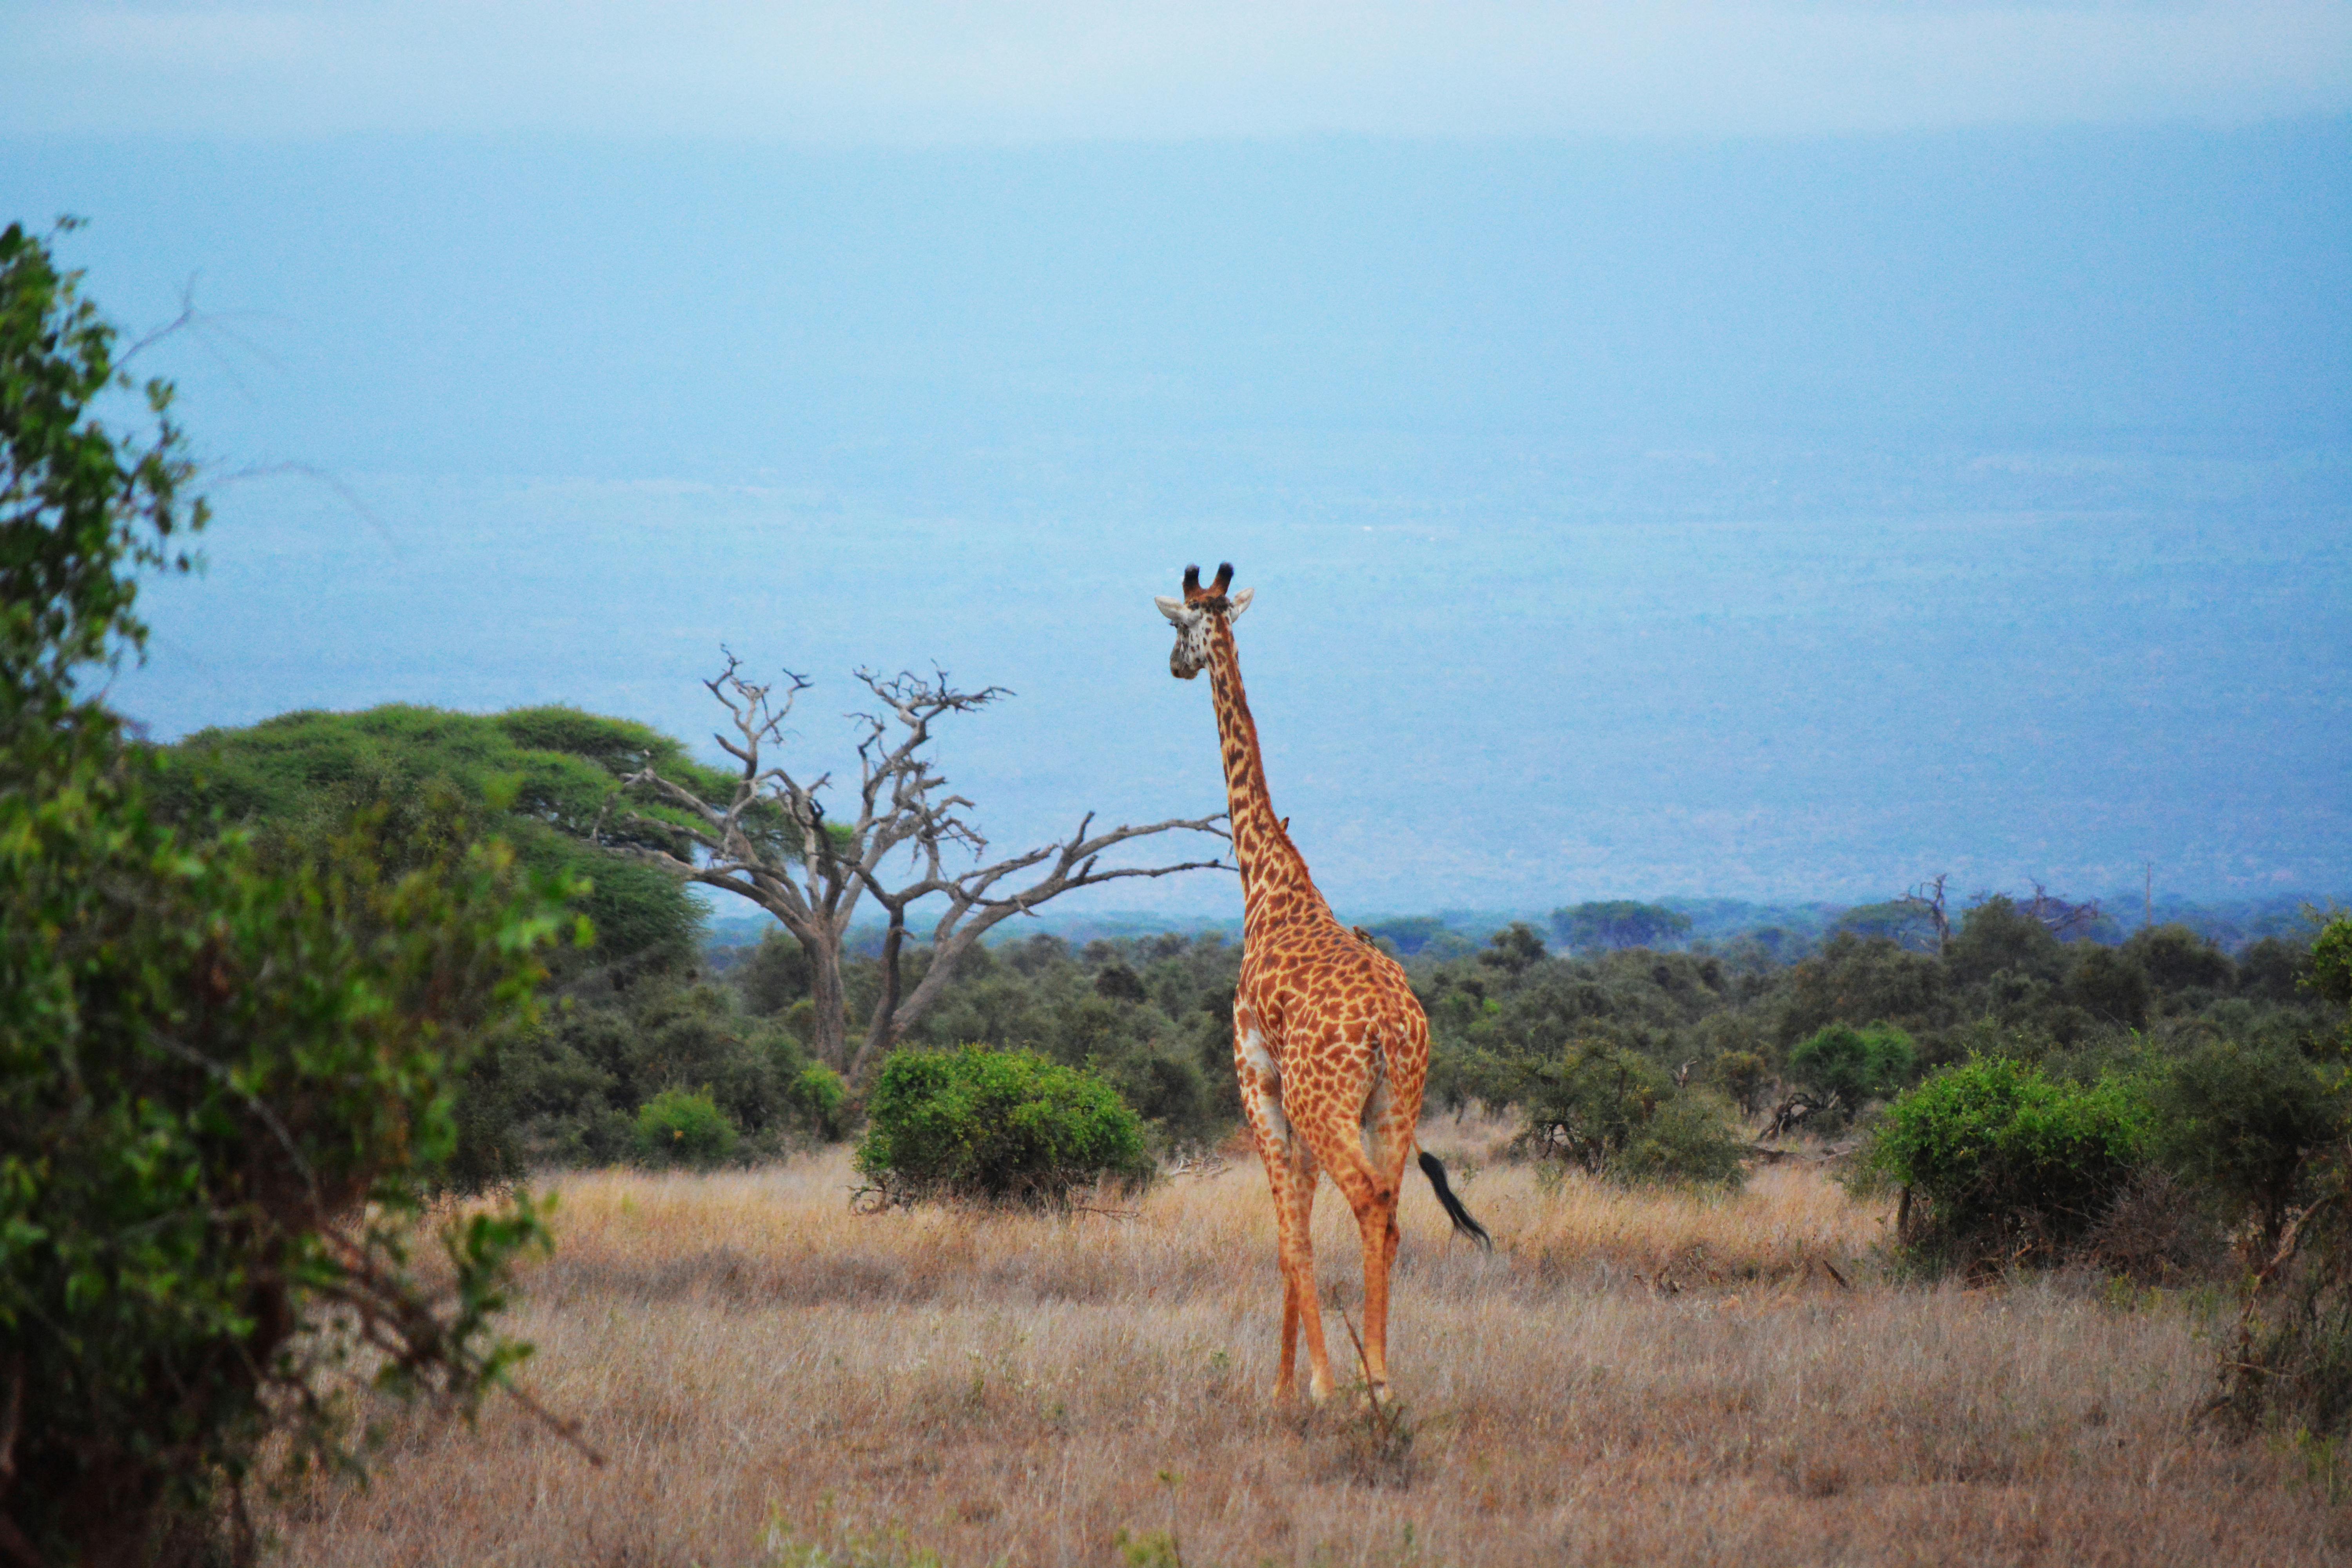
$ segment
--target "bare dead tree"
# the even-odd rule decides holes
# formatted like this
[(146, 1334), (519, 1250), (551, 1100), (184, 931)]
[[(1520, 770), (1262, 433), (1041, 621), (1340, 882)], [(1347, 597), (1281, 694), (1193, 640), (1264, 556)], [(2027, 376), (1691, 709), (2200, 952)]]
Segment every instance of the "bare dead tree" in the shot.
[(1916, 885), (1897, 902), (1918, 909), (1927, 915), (1936, 935), (1937, 953), (1939, 958), (1945, 956), (1949, 942), (1950, 930), (1947, 908), (1947, 884), (1949, 873), (1940, 873), (1933, 879)]
[[(727, 651), (723, 671), (704, 683), (728, 712), (730, 731), (715, 737), (738, 765), (730, 793), (721, 801), (648, 768), (627, 777), (596, 826), (600, 844), (681, 878), (737, 894), (775, 915), (810, 958), (814, 1010), (812, 1049), (856, 1087), (940, 994), (962, 954), (993, 926), (1076, 889), (1119, 879), (1231, 867), (1223, 858), (1147, 867), (1101, 864), (1104, 854), (1122, 844), (1177, 830), (1226, 837), (1217, 816), (1095, 830), (1089, 811), (1068, 838), (989, 862), (986, 840), (965, 816), (974, 803), (950, 790), (928, 752), (938, 719), (978, 710), (1010, 694), (1000, 688), (957, 691), (940, 670), (928, 677), (855, 672), (881, 709), (848, 716), (859, 728), (855, 795), (855, 816), (828, 816), (819, 796), (835, 784), (830, 772), (804, 779), (773, 758), (786, 745), (786, 722), (810, 679), (786, 670), (781, 683), (748, 679), (738, 657)], [(861, 900), (869, 897), (886, 913), (881, 994), (852, 1053), (842, 971), (845, 942)], [(943, 901), (929, 931), (931, 962), (910, 993), (902, 994), (901, 967), (912, 905), (933, 897)]]
[(2024, 912), (2038, 920), (2054, 935), (2063, 938), (2073, 931), (2092, 927), (2101, 917), (2102, 911), (2096, 900), (2077, 905), (2049, 895), (2042, 882), (2033, 881), (2033, 898), (2024, 905)]

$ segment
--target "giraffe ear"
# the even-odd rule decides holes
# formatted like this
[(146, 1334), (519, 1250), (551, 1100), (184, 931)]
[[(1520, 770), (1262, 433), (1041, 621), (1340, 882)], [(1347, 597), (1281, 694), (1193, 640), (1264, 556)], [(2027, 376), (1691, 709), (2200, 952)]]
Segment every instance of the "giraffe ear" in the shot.
[(1254, 597), (1254, 589), (1244, 589), (1231, 596), (1230, 605), (1226, 616), (1228, 623), (1237, 620), (1249, 606)]
[(1194, 618), (1195, 613), (1190, 609), (1181, 598), (1163, 595), (1155, 595), (1155, 603), (1160, 611), (1171, 622), (1181, 626), (1188, 625)]

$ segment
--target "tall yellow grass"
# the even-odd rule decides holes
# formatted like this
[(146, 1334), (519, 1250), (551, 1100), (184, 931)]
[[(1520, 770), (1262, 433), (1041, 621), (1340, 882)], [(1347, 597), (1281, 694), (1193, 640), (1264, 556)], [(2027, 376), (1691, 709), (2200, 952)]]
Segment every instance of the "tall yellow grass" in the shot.
[[(584, 1173), (560, 1182), (559, 1254), (530, 1276), (514, 1326), (541, 1347), (525, 1379), (541, 1400), (580, 1419), (609, 1461), (599, 1470), (509, 1405), (491, 1409), (478, 1433), (405, 1424), (367, 1491), (321, 1486), (289, 1502), (277, 1521), (296, 1563), (817, 1563), (939, 1558), (950, 1563), (1118, 1563), (1118, 1532), (1169, 1531), (1191, 1568), (1223, 1563), (2326, 1563), (2352, 1549), (2352, 1522), (2295, 1452), (2223, 1440), (2192, 1420), (2210, 1384), (2210, 1352), (2179, 1307), (2120, 1309), (2058, 1282), (1981, 1291), (1886, 1284), (1867, 1267), (1886, 1219), (1808, 1167), (1775, 1167), (1728, 1200), (1631, 1194), (1570, 1178), (1555, 1185), (1457, 1148), (1462, 1192), (1497, 1238), (1491, 1257), (1455, 1242), (1425, 1190), (1407, 1201), (1391, 1355), (1413, 1442), (1378, 1463), (1352, 1403), (1306, 1414), (1270, 1403), (1279, 1301), (1270, 1210), (1255, 1161), (1161, 1184), (1123, 1217), (947, 1211), (852, 1215), (840, 1152), (754, 1173), (701, 1177)], [(1327, 1294), (1353, 1310), (1354, 1226), (1327, 1191), (1318, 1229)]]

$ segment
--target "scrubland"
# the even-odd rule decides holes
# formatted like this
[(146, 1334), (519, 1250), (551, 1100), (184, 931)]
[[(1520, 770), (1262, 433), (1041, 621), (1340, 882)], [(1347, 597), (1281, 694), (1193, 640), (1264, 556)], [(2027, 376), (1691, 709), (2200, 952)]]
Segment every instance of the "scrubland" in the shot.
[[(540, 1347), (522, 1381), (604, 1453), (600, 1468), (509, 1402), (491, 1406), (476, 1431), (403, 1418), (368, 1489), (322, 1483), (287, 1500), (274, 1521), (294, 1563), (2284, 1563), (2340, 1562), (2352, 1551), (2352, 1503), (2308, 1448), (2231, 1440), (2195, 1419), (2212, 1385), (2213, 1352), (2189, 1304), (2055, 1278), (1979, 1289), (1890, 1281), (1877, 1258), (1890, 1215), (1800, 1163), (1765, 1168), (1737, 1198), (1644, 1195), (1482, 1158), (1475, 1130), (1434, 1123), (1426, 1134), (1498, 1243), (1490, 1256), (1454, 1241), (1424, 1187), (1408, 1197), (1391, 1352), (1402, 1422), (1383, 1436), (1351, 1398), (1309, 1411), (1271, 1402), (1280, 1308), (1272, 1217), (1254, 1158), (1067, 1216), (932, 1208), (855, 1215), (841, 1152), (731, 1175), (573, 1174), (559, 1181), (558, 1253), (529, 1275), (511, 1326)], [(1359, 1292), (1352, 1224), (1327, 1188), (1318, 1220), (1326, 1300), (1352, 1311)], [(1336, 1354), (1347, 1356), (1347, 1331), (1327, 1308)]]

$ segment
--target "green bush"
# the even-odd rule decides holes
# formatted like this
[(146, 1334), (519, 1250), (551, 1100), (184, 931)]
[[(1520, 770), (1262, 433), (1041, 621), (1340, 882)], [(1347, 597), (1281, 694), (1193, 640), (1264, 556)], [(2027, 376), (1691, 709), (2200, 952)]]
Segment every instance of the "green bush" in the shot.
[(640, 1108), (635, 1121), (635, 1140), (639, 1155), (649, 1163), (706, 1167), (722, 1162), (733, 1153), (739, 1137), (734, 1123), (718, 1108), (708, 1089), (694, 1093), (674, 1089), (664, 1090)]
[(1066, 1202), (1073, 1190), (1106, 1179), (1129, 1189), (1149, 1181), (1154, 1168), (1145, 1152), (1142, 1121), (1110, 1087), (1089, 1071), (1065, 1067), (1026, 1051), (1000, 1051), (970, 1046), (950, 1052), (896, 1051), (886, 1060), (867, 1105), (868, 1131), (856, 1152), (856, 1165), (869, 1177), (913, 1196), (950, 1196), (1046, 1204)]
[(1917, 1056), (1912, 1037), (1901, 1029), (1880, 1023), (1861, 1030), (1845, 1024), (1830, 1024), (1793, 1048), (1788, 1059), (1791, 1077), (1827, 1102), (1832, 1100), (1849, 1116), (1867, 1100), (1886, 1098), (1908, 1081)]
[(1729, 1107), (1711, 1094), (1684, 1090), (1664, 1102), (1649, 1119), (1631, 1131), (1622, 1150), (1610, 1163), (1610, 1174), (1631, 1184), (1694, 1184), (1736, 1189), (1745, 1184), (1744, 1143), (1729, 1127)]
[(847, 1088), (838, 1074), (821, 1064), (812, 1063), (793, 1081), (788, 1093), (793, 1106), (816, 1134), (827, 1142), (836, 1141), (843, 1135)]
[(1959, 1260), (2053, 1258), (2096, 1222), (2144, 1163), (2149, 1142), (2149, 1110), (2136, 1084), (2116, 1078), (2087, 1086), (2053, 1081), (2036, 1068), (2005, 1058), (1979, 1058), (1937, 1074), (1894, 1103), (1877, 1127), (1867, 1162), (1876, 1173), (1906, 1190), (1906, 1244), (1923, 1253), (1950, 1252)]
[(2170, 1065), (2151, 1089), (2159, 1152), (2168, 1168), (2189, 1184), (2210, 1190), (2239, 1215), (2251, 1213), (2262, 1226), (2266, 1255), (2304, 1182), (2305, 1156), (2336, 1138), (2345, 1125), (2345, 1098), (2300, 1051), (2284, 1045), (2252, 1047), (2223, 1042), (2208, 1045)]
[[(2245, 1301), (2237, 1332), (2221, 1353), (2224, 1412), (2247, 1428), (2263, 1425), (2339, 1441), (2352, 1429), (2352, 1168), (2342, 1142), (2306, 1154), (2296, 1184), (2309, 1204), (2264, 1259)], [(2309, 988), (2340, 1006), (2352, 1002), (2352, 920), (2339, 915), (2329, 921), (2313, 945)], [(2280, 1071), (2290, 1102), (2303, 1100), (2303, 1083)], [(2352, 1016), (2338, 1019), (2338, 1040), (2352, 1046)], [(2343, 1089), (2341, 1068), (2331, 1074), (2336, 1090)], [(2275, 1129), (2267, 1142), (2282, 1142)]]
[(1710, 1096), (1678, 1091), (1662, 1069), (1642, 1055), (1599, 1042), (1573, 1047), (1553, 1061), (1517, 1065), (1516, 1098), (1529, 1120), (1522, 1146), (1580, 1166), (1592, 1173), (1627, 1182), (1689, 1182), (1738, 1184), (1745, 1175), (1739, 1162), (1743, 1145), (1729, 1127), (1726, 1107)]
[(1518, 1064), (1516, 1098), (1528, 1118), (1527, 1142), (1534, 1152), (1568, 1161), (1597, 1174), (1604, 1173), (1638, 1128), (1647, 1121), (1671, 1092), (1671, 1081), (1657, 1066), (1640, 1054), (1601, 1043), (1573, 1046), (1553, 1060)]
[(2066, 984), (2066, 998), (2104, 1022), (2137, 1030), (2146, 1026), (2151, 998), (2147, 977), (2137, 964), (2112, 949), (2095, 944), (2086, 944)]
[(2121, 954), (2143, 971), (2157, 992), (2169, 997), (2189, 992), (2226, 994), (2235, 987), (2236, 967), (2211, 942), (2184, 925), (2168, 924), (2137, 931), (2122, 944)]
[(2304, 984), (2311, 992), (2339, 1005), (2352, 1004), (2352, 918), (2338, 917), (2329, 921), (2313, 943), (2309, 956), (2309, 976)]
[(1745, 1115), (1753, 1116), (1761, 1105), (1770, 1076), (1769, 1066), (1761, 1056), (1752, 1051), (1736, 1050), (1724, 1053), (1714, 1064), (1715, 1076)]

